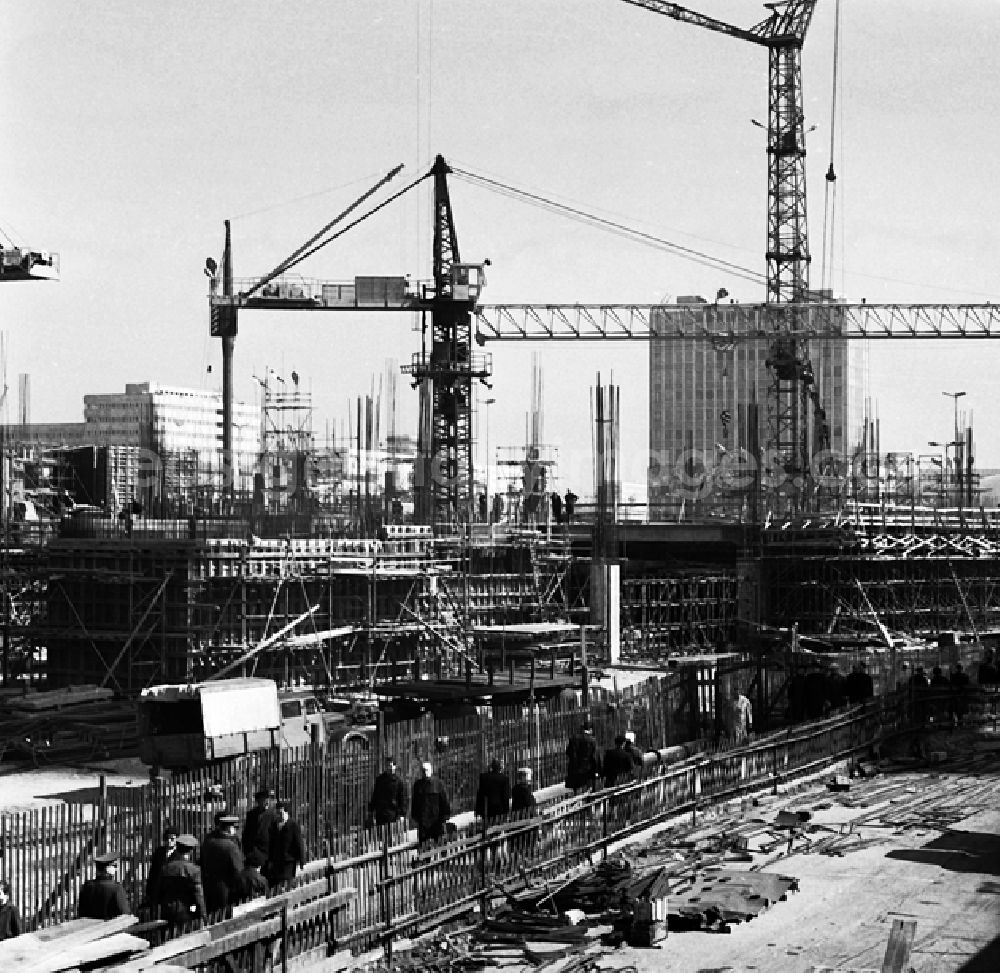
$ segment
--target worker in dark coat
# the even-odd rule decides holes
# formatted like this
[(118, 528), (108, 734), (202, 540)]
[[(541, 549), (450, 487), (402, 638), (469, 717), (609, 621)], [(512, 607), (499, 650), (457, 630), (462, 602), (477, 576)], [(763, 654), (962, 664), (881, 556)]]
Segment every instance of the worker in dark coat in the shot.
[(260, 852), (253, 850), (246, 856), (244, 869), (241, 875), (241, 882), (242, 890), (241, 897), (245, 900), (266, 896), (269, 888), (268, 883), (261, 871), (267, 860)]
[(625, 734), (626, 743), (625, 748), (628, 753), (633, 765), (633, 778), (640, 779), (643, 774), (643, 752), (636, 742), (636, 736), (634, 731), (627, 731)]
[(532, 770), (528, 768), (518, 768), (517, 773), (517, 778), (511, 793), (511, 813), (533, 812), (537, 803), (531, 786), (532, 778)]
[(567, 760), (566, 786), (576, 791), (592, 788), (599, 773), (597, 747), (592, 724), (588, 721), (583, 724), (580, 732), (569, 739), (566, 750)]
[(116, 918), (129, 912), (129, 903), (123, 887), (117, 880), (117, 864), (119, 856), (116, 852), (105, 852), (95, 856), (96, 876), (83, 884), (80, 894), (78, 912), (79, 917), (106, 920)]
[(159, 911), (160, 917), (168, 921), (173, 929), (194, 921), (205, 921), (207, 913), (201, 869), (193, 863), (192, 856), (199, 843), (191, 833), (177, 836), (177, 846), (174, 855), (164, 864), (153, 892), (152, 903)]
[(300, 826), (290, 817), (286, 801), (279, 801), (276, 806), (276, 819), (271, 828), (266, 879), (272, 887), (292, 880), (296, 873), (297, 867), (304, 867), (306, 861), (305, 848)]
[(997, 667), (994, 662), (994, 653), (991, 648), (987, 648), (984, 654), (984, 657), (978, 668), (977, 681), (979, 685), (986, 687), (991, 687), (997, 683), (998, 675)]
[(215, 814), (215, 827), (204, 839), (201, 846), (200, 863), (206, 906), (209, 915), (226, 908), (229, 903), (239, 900), (242, 892), (240, 876), (244, 868), (244, 859), (235, 833), (240, 820), (237, 816), (223, 812)]
[(511, 798), (511, 786), (508, 776), (503, 772), (502, 765), (499, 759), (494, 758), (490, 762), (488, 770), (480, 775), (475, 804), (475, 815), (489, 820), (510, 814)]
[(956, 663), (950, 677), (951, 699), (951, 715), (954, 724), (961, 725), (968, 711), (970, 679), (964, 671), (961, 663)]
[(23, 930), (21, 919), (18, 909), (10, 900), (11, 887), (7, 880), (0, 880), (0, 941), (19, 936)]
[(950, 685), (949, 678), (945, 676), (940, 666), (933, 666), (929, 694), (931, 698), (930, 709), (931, 721), (937, 723), (943, 722), (947, 708), (950, 719), (950, 699), (945, 698), (950, 692)]
[(405, 783), (398, 773), (395, 761), (391, 755), (384, 758), (384, 770), (376, 777), (368, 808), (370, 822), (375, 825), (387, 825), (405, 817), (407, 796)]
[(273, 808), (274, 790), (265, 787), (258, 790), (255, 794), (256, 805), (247, 813), (241, 839), (241, 845), (244, 856), (249, 856), (257, 850), (266, 862), (268, 851), (271, 826), (277, 817)]
[(176, 828), (169, 826), (164, 829), (163, 844), (156, 848), (151, 859), (150, 867), (145, 886), (145, 903), (153, 905), (154, 891), (164, 866), (177, 852), (177, 843), (178, 833)]
[(858, 662), (846, 679), (846, 689), (849, 702), (853, 705), (860, 704), (874, 696), (874, 690), (872, 678), (866, 671), (866, 663)]
[(917, 666), (911, 676), (909, 686), (914, 718), (917, 723), (921, 725), (927, 721), (927, 705), (924, 697), (929, 686), (928, 680), (922, 666)]
[(607, 750), (604, 757), (602, 771), (605, 787), (610, 787), (629, 782), (633, 779), (633, 762), (626, 748), (626, 739), (624, 735), (618, 735), (615, 739), (615, 747)]
[(421, 843), (431, 840), (437, 841), (444, 835), (446, 822), (451, 812), (449, 800), (443, 784), (439, 779), (433, 776), (433, 765), (425, 761), (421, 766), (422, 776), (413, 785), (411, 799), (411, 817), (417, 826), (418, 840)]

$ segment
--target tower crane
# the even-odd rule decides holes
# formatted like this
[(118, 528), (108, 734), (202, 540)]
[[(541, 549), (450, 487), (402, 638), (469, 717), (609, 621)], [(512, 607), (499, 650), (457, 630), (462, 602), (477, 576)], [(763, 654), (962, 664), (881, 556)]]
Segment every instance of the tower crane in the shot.
[[(767, 48), (769, 57), (769, 86), (767, 138), (768, 170), (768, 223), (766, 265), (766, 303), (799, 305), (810, 300), (808, 274), (810, 258), (806, 223), (805, 139), (801, 73), (801, 49), (818, 0), (778, 0), (764, 5), (772, 12), (766, 19), (749, 28), (741, 28), (664, 0), (623, 0), (629, 4)], [(819, 402), (806, 345), (792, 333), (776, 326), (767, 361), (771, 376), (768, 398), (768, 447), (785, 473), (785, 482), (803, 484), (812, 476), (808, 444), (808, 405)], [(797, 507), (803, 494), (792, 491), (788, 499), (791, 507)], [(794, 316), (785, 316), (779, 321), (794, 325)]]
[[(383, 312), (418, 311), (424, 316), (422, 349), (404, 369), (417, 385), (425, 383), (432, 411), (429, 438), (417, 443), (421, 461), (415, 476), (417, 522), (434, 524), (471, 518), (473, 495), (472, 444), (473, 381), (487, 382), (492, 370), (490, 354), (473, 351), (472, 316), (485, 283), (485, 267), (489, 263), (462, 263), (446, 176), (451, 170), (439, 154), (430, 170), (408, 186), (330, 237), (326, 234), (339, 222), (398, 173), (399, 166), (264, 277), (238, 281), (233, 278), (231, 228), (227, 220), (221, 270), (214, 259), (206, 260), (212, 336), (221, 338), (223, 361), (223, 474), (226, 493), (231, 495), (233, 480), (232, 427), (234, 345), (240, 310), (259, 308), (273, 309)], [(413, 284), (405, 277), (356, 277), (352, 283), (287, 278), (287, 270), (429, 177), (434, 181), (433, 281)], [(430, 342), (427, 346), (427, 314), (430, 318)]]

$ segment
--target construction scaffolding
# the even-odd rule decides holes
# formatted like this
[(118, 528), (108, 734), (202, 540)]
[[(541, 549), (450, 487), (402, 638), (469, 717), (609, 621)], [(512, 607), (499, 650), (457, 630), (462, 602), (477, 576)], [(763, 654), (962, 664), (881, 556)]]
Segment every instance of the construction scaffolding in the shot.
[(430, 527), (388, 525), (373, 539), (215, 537), (151, 531), (138, 522), (112, 536), (65, 536), (51, 542), (7, 589), (35, 592), (35, 609), (18, 612), (8, 605), (7, 641), (19, 645), (19, 657), (41, 657), (48, 687), (94, 683), (131, 696), (154, 683), (199, 681), (225, 670), (273, 678), (282, 685), (365, 687), (377, 680), (412, 677), (415, 670), (462, 674), (476, 625), (511, 625), (570, 619), (570, 555), (567, 540), (529, 531), (435, 536)]
[(713, 653), (720, 650), (731, 642), (736, 621), (739, 583), (735, 571), (706, 572), (689, 569), (666, 576), (650, 577), (623, 577), (621, 583), (621, 659), (633, 662), (664, 662), (670, 657), (695, 652)]

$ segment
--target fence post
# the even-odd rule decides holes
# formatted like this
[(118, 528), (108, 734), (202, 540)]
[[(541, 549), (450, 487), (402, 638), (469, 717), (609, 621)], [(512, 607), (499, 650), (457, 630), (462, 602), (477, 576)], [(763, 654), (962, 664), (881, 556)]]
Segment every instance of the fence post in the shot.
[(387, 965), (391, 966), (393, 957), (393, 943), (390, 892), (389, 881), (389, 839), (392, 825), (386, 825), (381, 828), (382, 834), (382, 854), (380, 860), (379, 874), (381, 891), (380, 898), (380, 904), (384, 929), (384, 949)]
[(485, 921), (488, 917), (487, 863), (487, 822), (486, 809), (484, 806), (484, 814), (482, 820), (482, 824), (480, 838), (480, 882), (481, 888), (480, 911), (481, 921)]
[(100, 844), (104, 847), (100, 850), (107, 850), (108, 834), (108, 804), (107, 781), (106, 775), (102, 773), (99, 778), (99, 809), (98, 816), (99, 826)]

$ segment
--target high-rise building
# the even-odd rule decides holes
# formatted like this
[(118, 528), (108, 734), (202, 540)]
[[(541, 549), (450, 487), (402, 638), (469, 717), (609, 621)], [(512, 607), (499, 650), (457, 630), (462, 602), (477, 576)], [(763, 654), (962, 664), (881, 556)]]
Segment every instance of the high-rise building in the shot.
[[(768, 339), (740, 340), (693, 338), (655, 338), (663, 332), (666, 318), (654, 310), (651, 319), (649, 429), (650, 454), (648, 493), (652, 516), (670, 515), (684, 498), (711, 499), (712, 472), (749, 447), (745, 425), (746, 405), (756, 403), (759, 408), (759, 435), (762, 448), (767, 440), (768, 392), (772, 378), (766, 362), (771, 349)], [(838, 461), (852, 459), (861, 440), (864, 421), (867, 351), (866, 342), (841, 337), (809, 340), (808, 353), (813, 369), (816, 390), (826, 414), (831, 450)], [(677, 303), (704, 303), (703, 297), (680, 298)], [(819, 447), (811, 440), (809, 453), (814, 454)], [(811, 416), (806, 425), (812, 438)]]
[[(166, 386), (148, 383), (127, 384), (124, 393), (87, 394), (84, 398), (84, 415), (87, 441), (99, 445), (131, 445), (148, 451), (149, 461), (159, 473), (156, 477), (146, 476), (147, 482), (156, 485), (145, 492), (150, 499), (197, 492), (217, 496), (221, 490), (222, 402), (219, 392)], [(256, 406), (235, 402), (233, 406), (233, 456), (237, 490), (250, 490), (261, 447), (261, 416)]]

